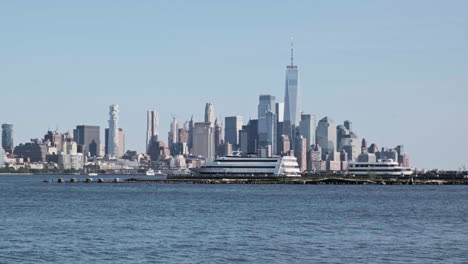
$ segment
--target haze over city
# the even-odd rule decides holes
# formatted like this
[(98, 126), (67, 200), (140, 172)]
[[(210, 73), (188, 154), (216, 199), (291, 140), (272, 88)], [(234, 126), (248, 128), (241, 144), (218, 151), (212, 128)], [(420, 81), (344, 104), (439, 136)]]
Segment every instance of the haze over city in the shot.
[(15, 124), (15, 143), (25, 142), (32, 138), (43, 136), (48, 130), (71, 131), (80, 123), (107, 127), (109, 104), (120, 105), (120, 126), (125, 129), (127, 149), (145, 152), (146, 110), (153, 109), (159, 111), (160, 137), (166, 142), (172, 115), (181, 122), (188, 121), (193, 114), (194, 120), (203, 121), (205, 102), (213, 103), (216, 117), (223, 122), (225, 116), (242, 115), (245, 123), (256, 116), (259, 94), (272, 94), (281, 102), (284, 97), (285, 68), (290, 62), (290, 37), (294, 37), (295, 61), (300, 73), (300, 102), (305, 113), (315, 114), (317, 121), (327, 115), (340, 125), (344, 120), (352, 120), (354, 131), (362, 138), (381, 147), (402, 144), (410, 155), (412, 167), (456, 169), (468, 163), (466, 152), (468, 143), (464, 138), (468, 129), (467, 84), (468, 39), (465, 33), (468, 23), (465, 17), (468, 3), (464, 1), (394, 1), (385, 3), (372, 1), (332, 2), (316, 2), (272, 3), (265, 1), (230, 4), (213, 2), (191, 3), (118, 2), (110, 1), (69, 3), (32, 1), (27, 3), (6, 2), (0, 3), (0, 88), (3, 100), (0, 106), (0, 121)]

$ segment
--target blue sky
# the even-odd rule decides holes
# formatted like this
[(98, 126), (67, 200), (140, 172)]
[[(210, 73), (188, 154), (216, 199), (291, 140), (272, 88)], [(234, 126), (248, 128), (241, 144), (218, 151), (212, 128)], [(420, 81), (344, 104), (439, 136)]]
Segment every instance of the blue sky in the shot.
[(93, 124), (107, 127), (108, 105), (119, 104), (121, 125), (126, 133), (126, 148), (144, 151), (146, 110), (152, 108), (160, 112), (161, 137), (166, 141), (172, 113), (180, 120), (188, 120), (193, 113), (195, 119), (202, 120), (205, 102), (213, 102), (217, 118), (233, 115), (255, 118), (259, 94), (266, 93), (275, 95), (282, 101), (284, 97), (285, 66), (289, 63), (289, 40), (294, 35), (295, 61), (299, 68), (303, 110), (320, 118), (328, 115), (338, 123), (352, 119), (355, 133), (380, 147), (404, 144), (413, 166), (424, 168), (457, 168), (468, 163), (466, 132), (468, 128), (468, 17), (468, 1), (413, 1), (0, 1), (0, 122), (12, 122), (15, 126), (15, 144), (43, 135), (49, 127), (69, 132), (78, 124)]

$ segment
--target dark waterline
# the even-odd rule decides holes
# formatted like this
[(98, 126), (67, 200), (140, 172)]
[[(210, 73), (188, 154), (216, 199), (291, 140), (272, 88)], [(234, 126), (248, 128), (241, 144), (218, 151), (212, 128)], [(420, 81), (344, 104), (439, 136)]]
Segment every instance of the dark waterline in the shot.
[(425, 186), (331, 185), (213, 185), (134, 183), (117, 184), (55, 183), (42, 183), (43, 176), (11, 176), (1, 175), (0, 180), (0, 263), (153, 263), (340, 263), (466, 263), (468, 259), (468, 186)]

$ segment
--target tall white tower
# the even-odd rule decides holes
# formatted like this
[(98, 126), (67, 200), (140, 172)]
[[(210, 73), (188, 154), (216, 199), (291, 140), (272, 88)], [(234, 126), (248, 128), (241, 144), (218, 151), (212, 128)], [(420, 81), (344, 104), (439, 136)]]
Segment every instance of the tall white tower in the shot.
[(151, 110), (147, 111), (147, 122), (146, 143), (146, 153), (149, 154), (149, 149), (152, 142), (158, 140), (159, 128), (158, 112), (154, 110)]
[(109, 146), (108, 150), (109, 156), (115, 157), (119, 157), (119, 151), (118, 122), (118, 117), (119, 109), (118, 105), (114, 104), (110, 106), (109, 117), (109, 138), (108, 140)]

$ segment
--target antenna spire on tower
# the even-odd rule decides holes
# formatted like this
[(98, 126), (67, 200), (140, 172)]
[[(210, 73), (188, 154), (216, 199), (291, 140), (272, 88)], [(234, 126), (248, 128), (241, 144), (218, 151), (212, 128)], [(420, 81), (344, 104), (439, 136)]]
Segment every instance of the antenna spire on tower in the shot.
[(293, 37), (291, 37), (291, 67), (293, 67)]

